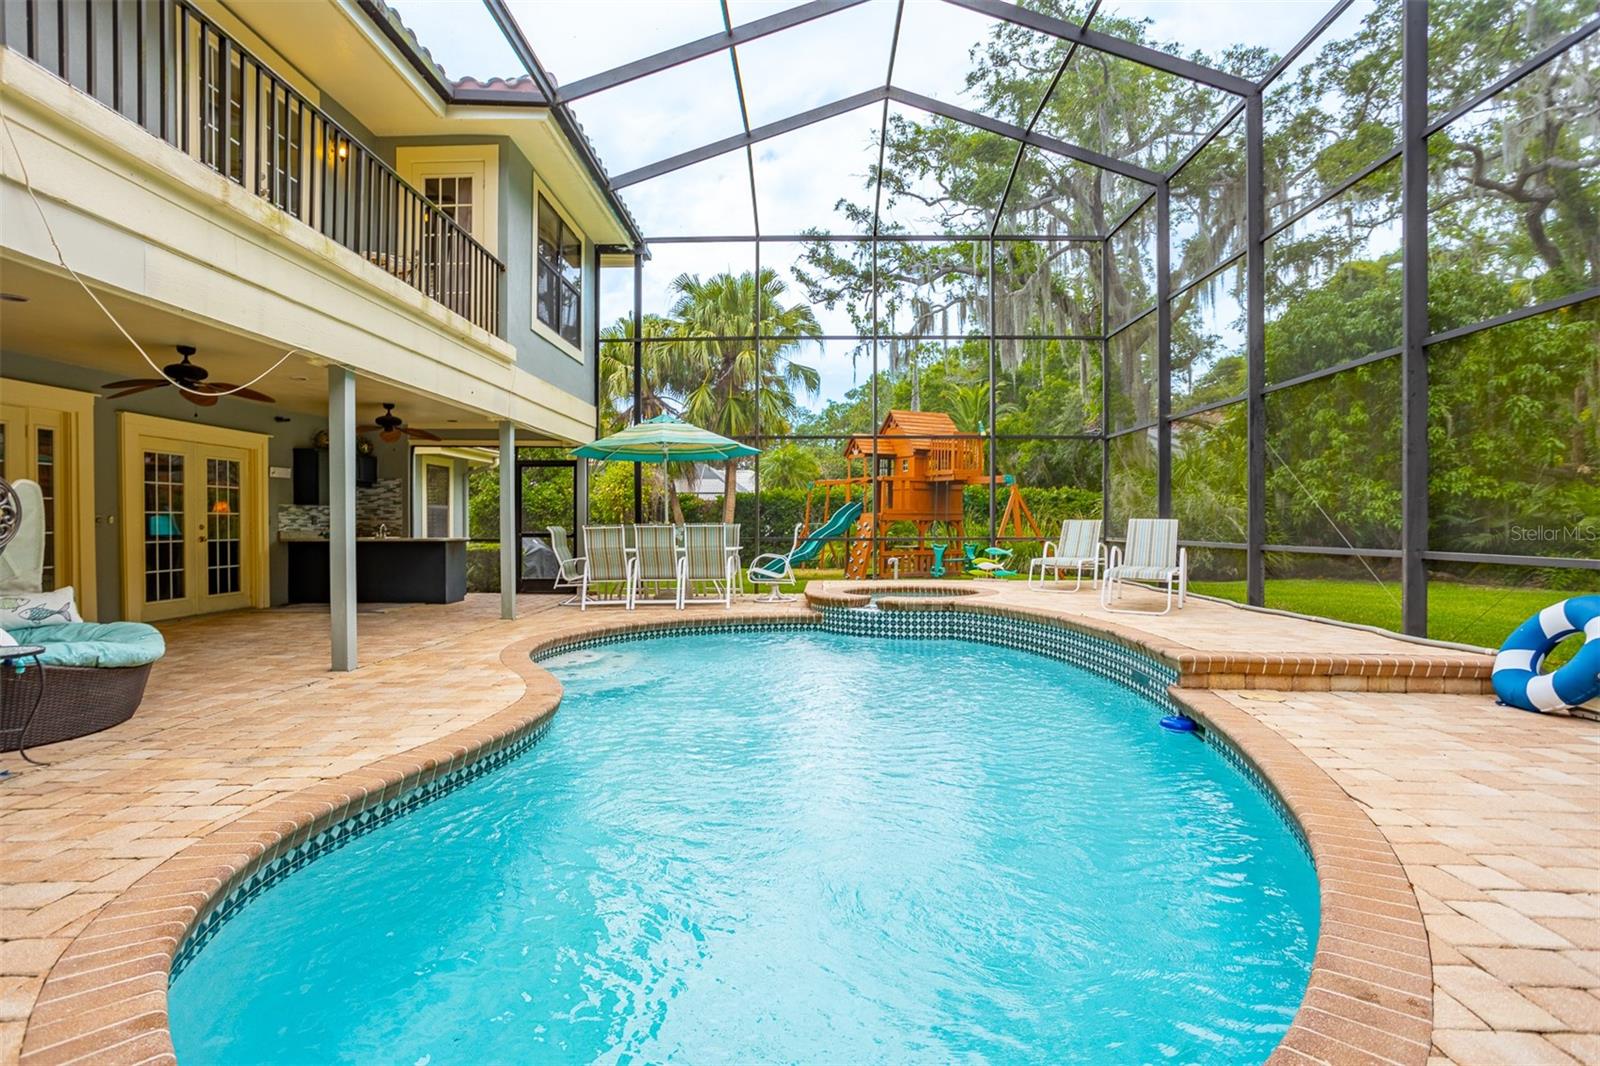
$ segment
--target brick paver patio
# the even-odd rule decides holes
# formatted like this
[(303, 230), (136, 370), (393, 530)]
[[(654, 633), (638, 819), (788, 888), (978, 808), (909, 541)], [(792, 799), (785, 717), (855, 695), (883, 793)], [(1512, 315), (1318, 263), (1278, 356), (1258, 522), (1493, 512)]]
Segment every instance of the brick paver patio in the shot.
[[(1218, 691), (1188, 697), (1271, 775), (1310, 826), (1324, 884), (1324, 935), (1308, 1000), (1280, 1056), (1284, 1061), (1518, 1063), (1600, 1062), (1600, 724), (1579, 719), (1524, 714), (1449, 688), (1481, 689), (1482, 657), (1199, 601), (1165, 619), (1102, 614), (1092, 595), (988, 585), (982, 599), (1003, 609), (1102, 629), (1160, 652)], [(204, 855), (296, 797), (321, 795), (328, 818), (343, 808), (322, 783), (406, 764), (404, 754), (476, 728), (548, 712), (560, 689), (541, 671), (501, 657), (514, 644), (608, 626), (676, 622), (686, 617), (665, 609), (578, 611), (526, 596), (519, 621), (499, 621), (496, 597), (470, 597), (463, 605), (385, 609), (360, 615), (363, 669), (351, 675), (328, 674), (325, 614), (296, 610), (233, 614), (164, 626), (170, 645), (138, 716), (113, 730), (37, 751), (46, 769), (4, 755), (0, 812), (0, 1061), (138, 1061), (171, 1055), (165, 1032), (164, 970), (138, 954), (89, 951), (151, 882), (205, 862)], [(1393, 942), (1394, 953), (1329, 934), (1348, 901), (1365, 909), (1367, 934)], [(809, 616), (806, 604), (737, 604), (734, 617)], [(688, 614), (708, 622), (728, 615), (706, 606)]]

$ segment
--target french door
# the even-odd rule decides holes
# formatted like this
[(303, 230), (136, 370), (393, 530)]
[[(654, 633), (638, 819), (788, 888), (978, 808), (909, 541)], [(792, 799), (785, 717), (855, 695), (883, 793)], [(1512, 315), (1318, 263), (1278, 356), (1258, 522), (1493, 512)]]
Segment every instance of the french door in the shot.
[[(264, 477), (265, 436), (184, 425), (182, 437), (171, 431), (167, 425), (124, 425), (124, 582), (127, 616), (149, 621), (255, 606), (264, 606), (266, 517)], [(142, 423), (161, 423), (166, 421), (125, 415)], [(207, 430), (202, 439), (193, 439), (199, 428)]]
[(35, 481), (41, 489), (44, 532), (44, 553), (40, 587), (45, 590), (74, 586), (78, 610), (87, 618), (97, 617), (97, 592), (93, 563), (93, 467), (92, 414), (93, 394), (6, 379), (0, 383), (0, 476), (13, 481), (24, 479)]

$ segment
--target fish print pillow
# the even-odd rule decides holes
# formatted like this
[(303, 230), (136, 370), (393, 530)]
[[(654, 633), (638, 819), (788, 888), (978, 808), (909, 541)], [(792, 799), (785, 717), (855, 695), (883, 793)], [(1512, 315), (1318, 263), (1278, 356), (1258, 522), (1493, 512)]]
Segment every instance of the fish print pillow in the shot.
[(52, 591), (0, 594), (0, 628), (11, 630), (36, 626), (83, 622), (75, 606), (74, 589), (69, 586)]

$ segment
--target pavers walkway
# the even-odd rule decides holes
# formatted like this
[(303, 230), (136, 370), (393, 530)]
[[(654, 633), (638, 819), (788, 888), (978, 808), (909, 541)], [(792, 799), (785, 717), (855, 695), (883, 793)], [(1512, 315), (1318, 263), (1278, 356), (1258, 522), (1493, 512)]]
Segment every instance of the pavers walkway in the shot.
[[(138, 716), (114, 730), (38, 751), (52, 765), (37, 769), (6, 755), (0, 765), (14, 773), (0, 788), (0, 1063), (17, 1059), (46, 974), (100, 911), (170, 856), (309, 785), (353, 771), (481, 721), (522, 697), (527, 685), (498, 658), (508, 645), (536, 634), (576, 632), (618, 619), (617, 612), (556, 609), (551, 598), (524, 598), (522, 619), (502, 623), (494, 597), (470, 597), (464, 605), (398, 608), (360, 615), (363, 669), (347, 676), (327, 673), (326, 615), (294, 610), (237, 614), (165, 625), (170, 647)], [(1510, 711), (1482, 696), (1408, 692), (1264, 691), (1240, 687), (1218, 693), (1228, 704), (1270, 728), (1325, 770), (1370, 815), (1400, 858), (1423, 914), (1433, 967), (1434, 1056), (1459, 1063), (1600, 1062), (1600, 724)], [(1021, 609), (1148, 633), (1152, 642), (1201, 651), (1399, 657), (1418, 654), (1417, 646), (1349, 629), (1278, 619), (1202, 602), (1166, 619), (1102, 618), (1091, 596), (1001, 586), (992, 594)], [(804, 604), (760, 605), (738, 604), (735, 617), (805, 614)], [(1331, 1062), (1379, 1061), (1344, 1046)], [(673, 621), (673, 611), (637, 611), (638, 620)]]

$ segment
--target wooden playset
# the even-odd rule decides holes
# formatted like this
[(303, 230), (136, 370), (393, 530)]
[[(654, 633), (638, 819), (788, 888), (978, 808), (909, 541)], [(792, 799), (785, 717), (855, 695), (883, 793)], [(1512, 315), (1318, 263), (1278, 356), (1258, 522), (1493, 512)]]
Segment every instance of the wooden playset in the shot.
[[(845, 476), (816, 480), (806, 498), (804, 529), (811, 530), (813, 498), (821, 492), (821, 522), (826, 522), (833, 509), (856, 498), (865, 507), (850, 539), (845, 568), (846, 578), (863, 579), (875, 568), (877, 574), (942, 576), (964, 566), (973, 553), (962, 556), (966, 541), (963, 493), (968, 486), (989, 484), (983, 435), (962, 433), (947, 414), (936, 412), (890, 410), (877, 435), (877, 469), (873, 471), (874, 439), (869, 433), (851, 437), (844, 448)], [(996, 536), (1039, 537), (1040, 531), (1012, 476), (996, 474), (994, 480), (1010, 489), (1003, 514)], [(915, 543), (910, 534), (890, 540), (882, 534), (900, 522), (915, 527)], [(942, 541), (930, 544), (929, 537), (936, 524), (942, 527)], [(870, 565), (875, 544), (878, 555), (876, 568)]]

